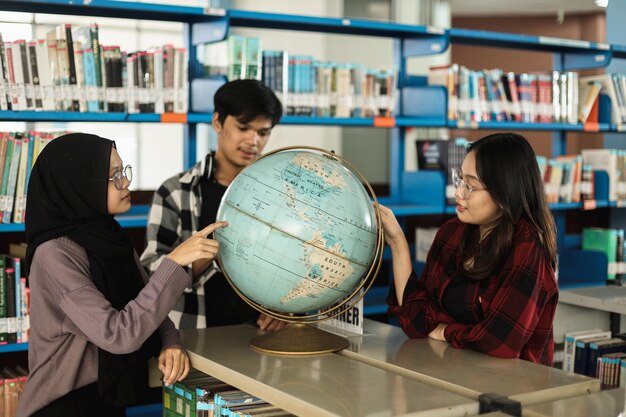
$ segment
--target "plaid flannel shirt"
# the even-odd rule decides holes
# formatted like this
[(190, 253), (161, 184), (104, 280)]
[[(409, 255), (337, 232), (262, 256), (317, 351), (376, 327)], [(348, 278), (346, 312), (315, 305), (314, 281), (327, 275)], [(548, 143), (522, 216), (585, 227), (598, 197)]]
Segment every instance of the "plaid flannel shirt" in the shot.
[[(212, 173), (213, 155), (212, 153), (188, 170), (166, 180), (154, 194), (148, 218), (146, 233), (146, 248), (140, 258), (144, 267), (150, 275), (155, 271), (164, 258), (168, 254), (181, 243), (199, 230), (201, 199), (201, 191), (200, 182), (206, 171)], [(192, 276), (192, 286), (185, 291), (197, 296), (198, 314), (192, 314), (185, 311), (185, 296), (189, 297), (189, 294), (181, 296), (169, 316), (178, 329), (193, 328), (206, 328), (206, 323), (204, 293), (204, 283), (220, 269), (214, 261), (210, 268), (194, 279)], [(191, 268), (188, 268), (189, 274), (192, 275)]]
[(456, 323), (442, 306), (441, 301), (448, 285), (461, 270), (461, 261), (457, 255), (457, 250), (462, 244), (467, 226), (457, 219), (453, 219), (441, 226), (429, 251), (425, 268), (420, 279), (412, 272), (404, 292), (402, 306), (398, 305), (395, 290), (392, 285), (388, 299), (389, 313), (397, 316), (404, 331), (410, 337), (426, 337), (440, 323), (448, 324), (443, 335), (454, 348), (468, 348), (502, 358), (518, 358), (551, 366), (553, 362), (554, 347), (553, 338), (553, 321), (558, 298), (558, 291), (553, 268), (537, 241), (535, 232), (526, 220), (520, 220), (516, 226), (512, 251), (500, 269), (494, 272), (485, 288), (470, 285), (464, 297), (466, 307), (473, 310), (474, 322), (469, 324)]

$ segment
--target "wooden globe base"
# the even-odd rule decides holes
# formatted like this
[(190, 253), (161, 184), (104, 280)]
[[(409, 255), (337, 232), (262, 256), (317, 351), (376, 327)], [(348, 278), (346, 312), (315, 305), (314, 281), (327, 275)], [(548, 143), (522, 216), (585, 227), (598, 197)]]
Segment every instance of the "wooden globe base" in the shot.
[(251, 346), (255, 349), (262, 352), (267, 353), (287, 355), (312, 355), (339, 351), (349, 346), (349, 342), (346, 338), (336, 335), (306, 324), (294, 323), (280, 330), (267, 333), (261, 336), (257, 336), (250, 341)]

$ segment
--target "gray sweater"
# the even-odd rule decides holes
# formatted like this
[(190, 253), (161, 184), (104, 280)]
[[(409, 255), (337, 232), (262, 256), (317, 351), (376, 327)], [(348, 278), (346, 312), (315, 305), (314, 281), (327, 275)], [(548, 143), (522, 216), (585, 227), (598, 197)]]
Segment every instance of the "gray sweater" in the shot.
[(30, 375), (20, 398), (17, 411), (17, 417), (27, 417), (66, 393), (97, 381), (98, 357), (97, 348), (120, 354), (136, 351), (158, 327), (164, 347), (181, 344), (177, 330), (167, 316), (184, 289), (192, 284), (190, 278), (183, 268), (167, 258), (150, 278), (145, 274), (136, 253), (135, 258), (146, 285), (136, 298), (128, 303), (124, 310), (116, 311), (96, 288), (90, 276), (89, 261), (84, 249), (68, 238), (62, 237), (42, 243), (35, 252), (29, 277), (31, 294), (30, 309), (31, 337), (29, 343), (29, 361)]

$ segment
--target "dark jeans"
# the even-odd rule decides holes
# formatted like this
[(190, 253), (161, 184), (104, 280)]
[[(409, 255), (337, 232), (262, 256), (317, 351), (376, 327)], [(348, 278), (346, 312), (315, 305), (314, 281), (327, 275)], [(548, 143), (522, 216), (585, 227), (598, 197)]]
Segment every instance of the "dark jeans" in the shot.
[(42, 409), (33, 414), (32, 417), (126, 417), (126, 412), (124, 407), (112, 407), (102, 403), (98, 395), (97, 387), (97, 383), (94, 383), (75, 390), (54, 401)]

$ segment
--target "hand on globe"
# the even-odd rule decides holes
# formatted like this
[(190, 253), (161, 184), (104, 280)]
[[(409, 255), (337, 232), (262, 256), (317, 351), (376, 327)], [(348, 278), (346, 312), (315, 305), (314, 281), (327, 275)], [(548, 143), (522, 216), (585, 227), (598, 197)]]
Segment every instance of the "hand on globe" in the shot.
[(378, 204), (380, 210), (381, 218), (381, 222), (384, 230), (385, 242), (392, 247), (396, 246), (399, 244), (406, 242), (404, 232), (398, 222), (392, 210), (385, 206)]
[(165, 256), (182, 266), (186, 266), (197, 260), (202, 259), (212, 261), (216, 258), (219, 249), (219, 245), (217, 241), (208, 237), (213, 231), (219, 228), (227, 226), (229, 222), (221, 221), (212, 224), (197, 232), (178, 246), (169, 254)]

